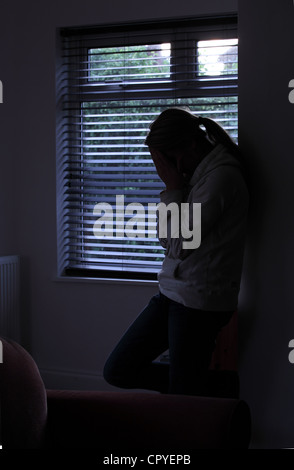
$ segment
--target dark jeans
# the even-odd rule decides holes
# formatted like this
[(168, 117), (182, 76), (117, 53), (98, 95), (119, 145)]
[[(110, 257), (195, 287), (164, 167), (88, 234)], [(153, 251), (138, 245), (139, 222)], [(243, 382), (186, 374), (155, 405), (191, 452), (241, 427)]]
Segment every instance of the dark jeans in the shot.
[[(163, 393), (195, 395), (205, 395), (205, 383), (217, 335), (220, 330), (230, 319), (234, 312), (225, 312), (205, 311), (189, 308), (169, 299), (160, 293), (151, 298), (150, 302), (126, 332), (113, 351), (107, 361), (104, 368), (104, 377), (107, 382), (121, 388), (154, 390)], [(169, 349), (169, 363), (163, 363), (155, 360), (163, 353)]]

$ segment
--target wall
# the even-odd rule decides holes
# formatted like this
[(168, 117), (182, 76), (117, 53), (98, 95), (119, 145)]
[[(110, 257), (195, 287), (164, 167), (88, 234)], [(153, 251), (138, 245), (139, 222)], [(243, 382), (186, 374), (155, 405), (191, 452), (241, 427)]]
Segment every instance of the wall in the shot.
[[(237, 0), (216, 1), (183, 0), (178, 2), (168, 0), (141, 2), (115, 0), (103, 3), (92, 0), (75, 0), (14, 2), (3, 0), (1, 4), (0, 31), (0, 77), (4, 85), (4, 103), (0, 105), (0, 150), (1, 160), (0, 189), (0, 254), (16, 253), (22, 256), (22, 312), (23, 342), (38, 363), (47, 386), (101, 389), (108, 388), (100, 376), (105, 359), (120, 336), (157, 288), (156, 284), (112, 282), (62, 282), (56, 279), (55, 116), (55, 27), (63, 26), (188, 16), (237, 11)], [(253, 418), (253, 447), (285, 447), (294, 445), (291, 396), (293, 388), (294, 370), (288, 361), (288, 341), (294, 337), (292, 285), (293, 247), (292, 190), (293, 116), (294, 106), (287, 101), (287, 84), (294, 74), (290, 59), (294, 10), (291, 0), (278, 3), (266, 0), (239, 0), (240, 28), (240, 142), (250, 162), (252, 186), (252, 208), (240, 303), (240, 370), (242, 395), (251, 406)]]
[(244, 280), (240, 318), (241, 349), (240, 360), (240, 370), (243, 395), (251, 405), (254, 422), (253, 442), (255, 446), (271, 448), (294, 447), (294, 410), (292, 397), (294, 388), (294, 366), (288, 362), (289, 340), (294, 338), (294, 299), (293, 295), (294, 235), (293, 203), (294, 199), (293, 173), (294, 169), (293, 148), (294, 105), (288, 102), (289, 81), (294, 78), (294, 6), (291, 0), (278, 3), (272, 0), (239, 0), (240, 76), (240, 144), (248, 159), (251, 177), (251, 204), (250, 229), (244, 271)]
[(0, 193), (0, 255), (13, 253), (15, 246), (15, 230), (13, 229), (15, 217), (14, 193), (13, 188), (13, 171), (15, 167), (15, 163), (16, 157), (10, 153), (12, 140), (10, 140), (9, 135), (13, 126), (13, 114), (6, 104), (4, 104), (7, 98), (5, 85), (11, 76), (8, 41), (11, 39), (9, 17), (4, 25), (1, 24), (0, 33), (0, 79), (2, 83), (2, 103), (0, 103)]

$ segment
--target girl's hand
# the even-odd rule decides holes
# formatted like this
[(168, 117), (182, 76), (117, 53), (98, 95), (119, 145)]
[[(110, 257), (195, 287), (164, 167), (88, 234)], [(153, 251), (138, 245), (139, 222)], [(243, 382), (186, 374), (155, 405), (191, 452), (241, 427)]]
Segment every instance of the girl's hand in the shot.
[(177, 170), (176, 166), (165, 157), (162, 152), (152, 148), (149, 148), (150, 152), (158, 174), (161, 179), (165, 184), (167, 190), (181, 189), (184, 185), (184, 176)]

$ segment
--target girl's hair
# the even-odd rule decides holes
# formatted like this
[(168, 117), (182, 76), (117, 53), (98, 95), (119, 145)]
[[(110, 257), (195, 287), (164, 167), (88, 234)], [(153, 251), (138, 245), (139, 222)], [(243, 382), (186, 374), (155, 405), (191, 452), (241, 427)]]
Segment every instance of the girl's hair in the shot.
[[(238, 147), (224, 129), (212, 119), (196, 116), (186, 107), (173, 107), (163, 111), (154, 121), (150, 126), (149, 132), (145, 141), (145, 144), (156, 149), (163, 151), (187, 146), (193, 138), (200, 139), (208, 138), (214, 144), (221, 144), (225, 146), (232, 155), (241, 160), (241, 154)], [(206, 128), (203, 131), (202, 127)]]

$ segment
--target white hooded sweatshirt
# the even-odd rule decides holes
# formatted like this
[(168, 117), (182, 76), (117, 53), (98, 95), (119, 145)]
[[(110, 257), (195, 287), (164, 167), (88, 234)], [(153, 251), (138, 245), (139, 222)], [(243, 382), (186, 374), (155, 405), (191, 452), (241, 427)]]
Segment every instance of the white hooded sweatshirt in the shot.
[[(162, 268), (158, 275), (159, 289), (165, 296), (186, 306), (197, 309), (215, 311), (232, 311), (237, 309), (246, 233), (246, 223), (249, 201), (248, 190), (237, 159), (232, 156), (224, 146), (218, 144), (199, 164), (189, 182), (189, 187), (182, 190), (163, 191), (160, 195), (161, 202), (167, 205), (172, 202), (176, 202), (179, 206), (184, 202), (188, 202), (191, 209), (192, 218), (192, 203), (201, 203), (201, 242), (199, 247), (195, 249), (183, 249), (183, 239), (180, 232), (179, 238), (172, 238), (168, 232), (167, 238), (160, 238), (160, 243), (166, 250)], [(169, 216), (167, 224), (172, 223)]]

